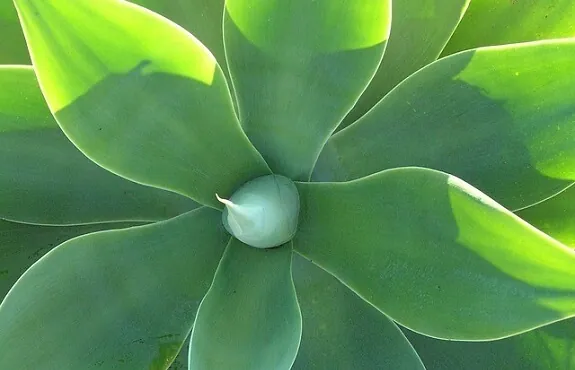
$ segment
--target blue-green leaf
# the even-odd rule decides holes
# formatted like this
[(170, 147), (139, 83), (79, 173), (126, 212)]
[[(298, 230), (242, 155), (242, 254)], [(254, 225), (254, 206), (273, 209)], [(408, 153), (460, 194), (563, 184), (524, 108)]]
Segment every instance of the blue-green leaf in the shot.
[(150, 225), (121, 230), (104, 231), (83, 236), (65, 242), (44, 256), (19, 279), (0, 306), (0, 369), (45, 369), (50, 370), (73, 369), (99, 370), (104, 369), (165, 369), (173, 360), (191, 329), (197, 308), (208, 289), (229, 237), (221, 225), (220, 212), (203, 207), (176, 218)]
[(440, 338), (464, 340), (488, 340), (512, 335), (575, 315), (575, 253), (525, 222), (470, 185), (455, 177), (434, 170), (417, 168), (401, 168), (381, 172), (355, 181), (343, 183), (297, 183), (302, 204), (299, 230), (293, 241), (295, 250), (333, 274), (361, 296), (399, 323), (421, 333)]
[(69, 138), (90, 158), (108, 170), (139, 183), (169, 190), (185, 195), (205, 205), (221, 208), (215, 197), (215, 192), (227, 197), (240, 185), (253, 178), (269, 173), (269, 168), (242, 131), (235, 114), (227, 82), (214, 57), (196, 38), (167, 19), (136, 5), (117, 0), (81, 1), (56, 0), (49, 2), (41, 0), (14, 0), (17, 5), (38, 78), (50, 109)]
[(359, 178), (386, 169), (407, 166), (420, 166), (444, 171), (462, 178), (508, 208), (514, 210), (534, 204), (564, 189), (575, 180), (575, 83), (575, 75), (572, 71), (575, 43), (574, 39), (569, 41), (552, 41), (478, 49), (447, 57), (429, 65), (402, 82), (371, 111), (354, 124), (341, 131), (330, 139), (319, 160), (314, 179), (325, 181), (342, 181)]
[(425, 370), (416, 352), (395, 324), (379, 311), (355, 294), (327, 272), (294, 253), (293, 262), (293, 276), (303, 320), (303, 330), (302, 341), (292, 370), (361, 369)]
[(391, 19), (391, 0), (347, 0), (343, 1), (323, 0), (277, 0), (269, 1), (227, 0), (224, 21), (224, 35), (227, 58), (239, 108), (240, 121), (248, 136), (267, 161), (274, 172), (297, 180), (307, 180), (322, 147), (329, 136), (353, 106), (377, 69), (387, 41)]
[(189, 370), (234, 370), (238, 369), (261, 370), (289, 370), (296, 356), (301, 336), (301, 318), (291, 274), (291, 243), (274, 249), (259, 249), (248, 246), (232, 238), (219, 266), (211, 288), (200, 306), (190, 342)]
[(156, 221), (176, 216), (197, 207), (195, 202), (177, 194), (137, 184), (117, 176), (103, 169), (89, 160), (67, 139), (48, 110), (31, 67), (14, 66), (0, 68), (0, 153), (3, 163), (0, 173), (0, 218), (30, 223), (63, 225), (118, 221)]
[(427, 64), (436, 60), (458, 24), (468, 5), (470, 0), (392, 0), (392, 19), (391, 32), (386, 50), (381, 63), (377, 71), (366, 90), (339, 128), (347, 126), (359, 118), (370, 109), (394, 87), (400, 82), (414, 72)]

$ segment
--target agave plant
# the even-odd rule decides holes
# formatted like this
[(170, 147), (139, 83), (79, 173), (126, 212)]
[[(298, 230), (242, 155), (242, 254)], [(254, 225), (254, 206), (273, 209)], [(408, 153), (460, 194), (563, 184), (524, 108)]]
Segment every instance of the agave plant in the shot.
[[(0, 298), (0, 369), (162, 369), (185, 366), (174, 361), (180, 352), (188, 369), (572, 369), (575, 307), (575, 255), (569, 246), (575, 244), (575, 74), (572, 70), (575, 48), (572, 26), (575, 6), (571, 1), (528, 2), (481, 0), (385, 0), (137, 1), (138, 5), (118, 0), (14, 0), (28, 48), (21, 43), (13, 4), (2, 2), (0, 25), (8, 43), (0, 48), (0, 75), (0, 152), (4, 159), (0, 175)], [(25, 65), (28, 49), (33, 67)]]

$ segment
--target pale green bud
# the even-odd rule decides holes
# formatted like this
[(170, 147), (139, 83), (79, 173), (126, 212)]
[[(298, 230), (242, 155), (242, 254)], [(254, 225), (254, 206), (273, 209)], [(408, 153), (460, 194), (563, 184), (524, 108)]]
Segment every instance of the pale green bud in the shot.
[(295, 184), (288, 178), (278, 175), (270, 175), (257, 178), (243, 185), (227, 200), (216, 196), (225, 206), (222, 218), (224, 226), (229, 233), (244, 243), (257, 248), (272, 248), (285, 243), (292, 239), (296, 232), (299, 212), (299, 195)]

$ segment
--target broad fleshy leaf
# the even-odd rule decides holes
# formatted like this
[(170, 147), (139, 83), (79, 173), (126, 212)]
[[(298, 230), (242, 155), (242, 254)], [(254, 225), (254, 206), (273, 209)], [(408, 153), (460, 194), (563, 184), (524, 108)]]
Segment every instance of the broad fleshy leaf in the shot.
[(137, 184), (117, 176), (103, 169), (86, 158), (65, 136), (48, 110), (31, 67), (18, 66), (14, 67), (0, 67), (0, 155), (3, 164), (0, 173), (0, 218), (39, 224), (79, 224), (128, 220), (143, 221), (155, 221), (170, 218), (196, 208), (198, 204), (177, 194)]
[(442, 55), (448, 55), (463, 50), (485, 46), (500, 45), (539, 40), (575, 37), (575, 2), (568, 0), (527, 1), (515, 0), (504, 1), (500, 0), (472, 0), (461, 22), (444, 50)]
[(385, 169), (408, 166), (427, 167), (451, 173), (472, 184), (509, 209), (518, 209), (534, 204), (566, 188), (575, 178), (575, 75), (572, 71), (575, 54), (575, 39), (571, 41), (555, 41), (486, 48), (465, 52), (439, 60), (408, 78), (389, 94), (371, 111), (356, 123), (341, 131), (330, 139), (319, 160), (314, 179), (322, 181), (342, 181), (359, 178)]
[(347, 126), (359, 118), (370, 109), (397, 84), (417, 70), (437, 59), (459, 22), (468, 5), (470, 0), (425, 0), (421, 1), (405, 0), (392, 0), (392, 26), (386, 50), (381, 63), (373, 79), (352, 110), (345, 119), (340, 128)]
[(184, 28), (192, 34), (206, 46), (214, 56), (227, 77), (227, 70), (223, 42), (223, 31), (222, 24), (225, 0), (131, 0), (130, 2), (138, 4), (164, 16)]
[(232, 238), (219, 266), (211, 288), (200, 306), (192, 334), (189, 356), (189, 370), (234, 370), (238, 369), (263, 370), (289, 370), (297, 353), (302, 331), (301, 316), (291, 275), (291, 262), (292, 248), (290, 244), (273, 249), (259, 249), (248, 246)]
[(302, 342), (292, 370), (362, 369), (425, 370), (416, 352), (395, 324), (379, 311), (359, 297), (331, 275), (295, 253), (292, 261), (293, 277), (303, 320)]
[(329, 136), (352, 107), (374, 74), (383, 54), (388, 36), (391, 19), (391, 0), (347, 0), (343, 1), (321, 0), (275, 0), (269, 1), (227, 0), (224, 20), (225, 49), (239, 108), (240, 121), (248, 136), (267, 161), (274, 172), (298, 180), (307, 180), (322, 147)]
[(2, 0), (0, 3), (0, 65), (30, 64), (30, 59), (23, 33), (19, 23), (17, 13), (13, 3), (9, 0)]
[(418, 168), (401, 168), (381, 172), (359, 180), (345, 183), (297, 183), (301, 200), (301, 214), (299, 230), (293, 242), (296, 250), (340, 279), (362, 297), (401, 324), (418, 332), (440, 338), (466, 340), (484, 340), (504, 337), (575, 315), (575, 253), (506, 210), (484, 194), (456, 177), (434, 170)]
[(570, 247), (575, 248), (575, 185), (572, 185), (562, 192), (555, 196), (531, 207), (518, 211), (517, 215), (551, 236), (557, 239)]
[(112, 223), (62, 227), (29, 225), (0, 220), (0, 303), (10, 289), (21, 275), (34, 263), (44, 255), (59, 244), (71, 238), (96, 231), (126, 227), (132, 226), (126, 223)]
[[(428, 370), (458, 370), (462, 369), (471, 370), (500, 369), (545, 370), (571, 370), (575, 364), (575, 319), (568, 319), (527, 332), (519, 335), (493, 342), (457, 342), (436, 340), (405, 330), (406, 335), (422, 357)], [(575, 247), (575, 188), (572, 186), (563, 192), (548, 200), (518, 212), (516, 214), (555, 238), (571, 247)]]
[(410, 332), (406, 330), (406, 334), (411, 342), (416, 348), (428, 370), (475, 370), (498, 369), (543, 370), (572, 370), (575, 365), (575, 319), (566, 320), (509, 338), (492, 342), (458, 342), (437, 340)]
[(78, 237), (62, 244), (43, 257), (19, 279), (0, 306), (0, 369), (100, 369), (104, 368), (125, 369), (165, 369), (173, 360), (191, 329), (197, 307), (209, 287), (229, 237), (221, 226), (220, 212), (203, 207), (179, 217), (155, 224), (122, 230), (105, 231)]
[(234, 112), (230, 94), (222, 71), (209, 51), (190, 34), (166, 19), (141, 7), (119, 0), (79, 1), (56, 0), (49, 2), (38, 0), (16, 0), (36, 71), (49, 106), (67, 135), (89, 158), (113, 172), (137, 182), (178, 192), (209, 206), (221, 208), (214, 195), (230, 196), (232, 191), (248, 180), (269, 173), (268, 167), (242, 131)]

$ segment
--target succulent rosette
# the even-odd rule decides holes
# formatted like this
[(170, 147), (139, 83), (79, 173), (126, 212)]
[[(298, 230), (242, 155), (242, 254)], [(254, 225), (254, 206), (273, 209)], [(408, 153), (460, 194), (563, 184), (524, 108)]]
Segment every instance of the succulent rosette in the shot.
[[(575, 5), (567, 0), (548, 4), (489, 1), (323, 0), (136, 1), (139, 5), (117, 0), (17, 0), (0, 8), (9, 46), (0, 48), (0, 74), (0, 189), (0, 298), (0, 369), (167, 369), (180, 353), (188, 369), (459, 369), (490, 368), (569, 369), (574, 355), (564, 349), (574, 344), (570, 318), (575, 315), (575, 255), (570, 247), (575, 242), (575, 39), (571, 39)], [(16, 9), (27, 44), (16, 44)], [(521, 16), (521, 22), (506, 23), (513, 16)]]

